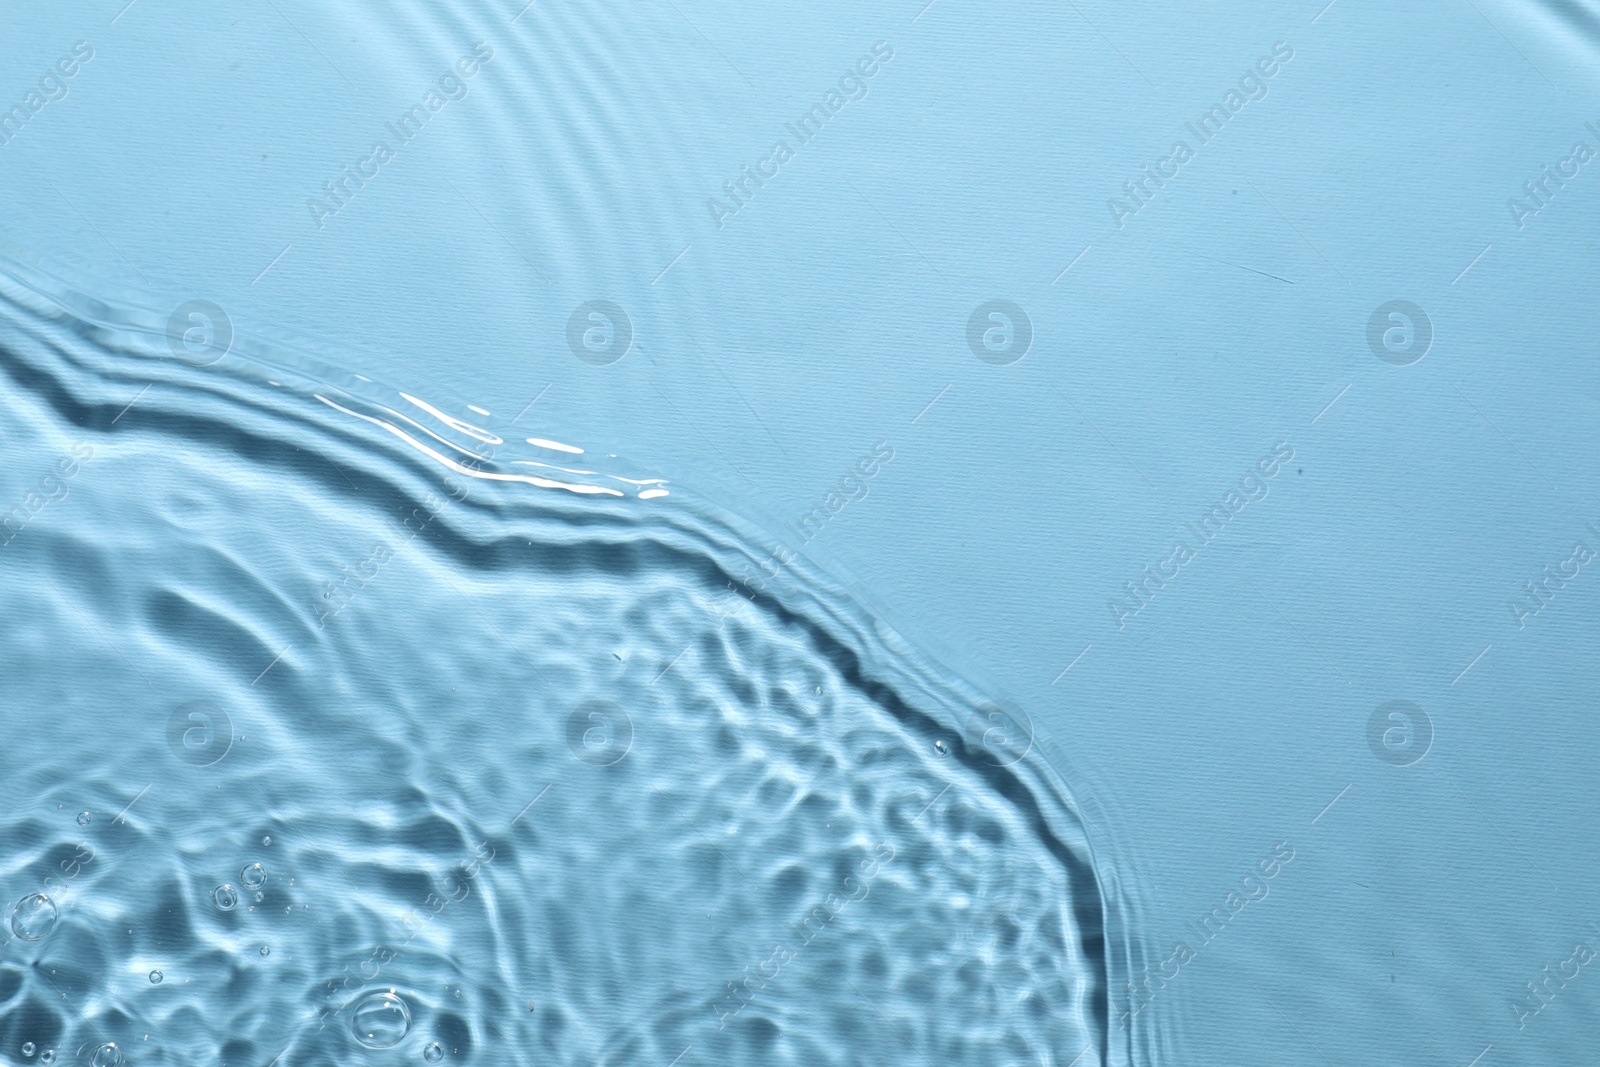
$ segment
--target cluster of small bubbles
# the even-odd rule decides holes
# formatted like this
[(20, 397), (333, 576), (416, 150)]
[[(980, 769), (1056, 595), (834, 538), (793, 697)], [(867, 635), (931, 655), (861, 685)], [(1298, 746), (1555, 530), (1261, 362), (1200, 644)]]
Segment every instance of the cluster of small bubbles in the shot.
[(120, 1050), (115, 1043), (106, 1043), (97, 1047), (90, 1058), (90, 1067), (120, 1067), (124, 1060)]
[(91, 821), (91, 813), (88, 811), (81, 811), (76, 818), (78, 825), (83, 826), (89, 825)]
[(50, 933), (57, 921), (58, 911), (53, 901), (46, 894), (36, 893), (23, 898), (15, 905), (11, 917), (11, 927), (14, 935), (25, 941), (39, 941)]
[(224, 911), (232, 910), (238, 904), (238, 891), (230, 884), (219, 885), (213, 892), (212, 897), (217, 908)]
[(164, 977), (162, 972), (159, 969), (150, 971), (149, 979), (152, 984), (160, 984)]
[(21, 1050), (25, 1057), (32, 1057), (36, 1051), (36, 1047), (34, 1043), (30, 1041), (24, 1043)]
[(352, 1017), (351, 1023), (354, 1034), (358, 1041), (367, 1047), (377, 1049), (393, 1047), (405, 1037), (409, 1030), (411, 1019), (407, 1005), (394, 989), (370, 993), (358, 1003)]
[(423, 1055), (425, 1060), (430, 1063), (438, 1063), (443, 1057), (443, 1048), (438, 1042), (434, 1042), (427, 1045), (424, 1050)]
[(263, 865), (259, 863), (252, 863), (242, 869), (240, 877), (245, 886), (252, 889), (259, 889), (266, 882), (267, 872)]

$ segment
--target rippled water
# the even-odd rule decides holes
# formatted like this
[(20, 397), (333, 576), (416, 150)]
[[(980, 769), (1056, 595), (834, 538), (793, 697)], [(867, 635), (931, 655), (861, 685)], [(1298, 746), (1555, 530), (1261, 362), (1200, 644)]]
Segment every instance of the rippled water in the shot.
[(329, 371), (308, 353), (241, 334), (217, 361), (175, 359), (163, 315), (79, 296), (49, 278), (0, 278), (4, 540), (0, 555), (8, 772), (0, 784), (0, 879), (8, 917), (0, 960), (0, 1055), (8, 1062), (299, 1064), (1127, 1063), (1128, 1037), (1107, 1010), (1122, 954), (1120, 906), (1101, 887), (1077, 806), (1042, 756), (1025, 712), (997, 707), (921, 656), (806, 563), (687, 489), (633, 470), (595, 441)]

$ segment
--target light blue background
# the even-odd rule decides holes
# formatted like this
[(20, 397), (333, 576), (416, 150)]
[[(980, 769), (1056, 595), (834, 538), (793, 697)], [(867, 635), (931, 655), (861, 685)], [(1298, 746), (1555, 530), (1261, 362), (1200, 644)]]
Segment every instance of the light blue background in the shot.
[[(1297, 857), (1153, 1003), (1164, 1063), (1550, 1063), (1592, 1047), (1600, 979), (1581, 976), (1521, 1030), (1508, 1002), (1581, 941), (1596, 949), (1594, 655), (1600, 576), (1586, 568), (1520, 630), (1506, 603), (1580, 539), (1599, 548), (1593, 333), (1600, 162), (1590, 163), (1519, 230), (1505, 202), (1600, 123), (1600, 33), (1585, 1), (1175, 5), (909, 3), (888, 5), (538, 2), (332, 10), (298, 2), (192, 7), (160, 0), (10, 10), (0, 55), (0, 106), (10, 107), (80, 39), (96, 56), (0, 153), (4, 253), (163, 312), (192, 297), (217, 301), (240, 331), (288, 331), (341, 349), (348, 368), (402, 388), (443, 390), (511, 419), (530, 432), (617, 453), (719, 497), (782, 535), (881, 439), (896, 457), (804, 550), (955, 670), (1031, 713), (1050, 752), (1098, 811), (1126, 890), (1141, 902), (1141, 943), (1157, 959), (1280, 841)], [(1281, 440), (1296, 458), (1146, 609), (1118, 631), (1105, 604)], [(340, 213), (318, 230), (305, 203), (480, 40), (495, 57)], [(1105, 203), (1280, 40), (1295, 58), (1123, 229)], [(705, 204), (880, 39), (896, 51), (867, 87), (719, 230)], [(992, 297), (1015, 301), (1032, 317), (1033, 348), (1010, 367), (979, 362), (964, 342), (968, 314)], [(1437, 731), (1429, 754), (1409, 768), (1380, 763), (1365, 740), (1372, 710), (1398, 698), (1421, 705)], [(620, 363), (595, 368), (566, 348), (567, 316), (593, 298), (626, 308), (636, 345)], [(1366, 347), (1367, 316), (1394, 298), (1424, 307), (1435, 336), (1421, 363), (1391, 367)]]

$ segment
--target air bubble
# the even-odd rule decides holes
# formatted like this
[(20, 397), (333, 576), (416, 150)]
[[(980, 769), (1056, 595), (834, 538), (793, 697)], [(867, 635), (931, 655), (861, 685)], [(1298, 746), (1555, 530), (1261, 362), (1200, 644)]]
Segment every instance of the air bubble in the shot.
[(948, 754), (949, 748), (945, 741), (941, 739), (934, 742), (934, 747), (938, 754), (942, 756)]
[(31, 1057), (35, 1054), (36, 1048), (35, 1044), (30, 1041), (23, 1044), (21, 1050), (25, 1057)]
[(270, 847), (271, 843), (271, 836), (264, 836), (262, 840), (262, 845), (265, 846)]
[(394, 989), (369, 994), (360, 1000), (352, 1016), (352, 1029), (357, 1040), (366, 1047), (377, 1049), (392, 1047), (403, 1039), (409, 1030), (411, 1020), (408, 1006)]
[(79, 813), (76, 819), (78, 825), (83, 826), (89, 825), (91, 821), (91, 813), (88, 811), (84, 811)]
[(58, 911), (53, 901), (45, 894), (37, 893), (22, 898), (13, 909), (11, 917), (11, 927), (14, 934), (23, 941), (39, 941), (50, 933), (57, 921)]
[(429, 1063), (438, 1063), (443, 1057), (444, 1051), (442, 1046), (439, 1043), (435, 1042), (426, 1046), (423, 1053), (424, 1059)]
[(262, 957), (266, 957), (270, 955), (270, 946), (262, 946), (259, 951), (259, 953)]
[(243, 868), (240, 877), (245, 886), (252, 889), (258, 889), (263, 885), (267, 877), (266, 869), (259, 863), (253, 863)]
[(152, 970), (149, 975), (149, 981), (153, 984), (159, 984), (162, 982), (164, 975), (160, 970)]
[(90, 1067), (120, 1067), (125, 1061), (118, 1046), (114, 1043), (105, 1043), (96, 1048), (90, 1059)]
[(46, 1049), (40, 1055), (40, 1062), (47, 1067), (55, 1062), (56, 1053), (54, 1049)]
[(224, 911), (232, 910), (238, 904), (238, 891), (230, 884), (224, 884), (217, 887), (211, 895), (217, 908)]

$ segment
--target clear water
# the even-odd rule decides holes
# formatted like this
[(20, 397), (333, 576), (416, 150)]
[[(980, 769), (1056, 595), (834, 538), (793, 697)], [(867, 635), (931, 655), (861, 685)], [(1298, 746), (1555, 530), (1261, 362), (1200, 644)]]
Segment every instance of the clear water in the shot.
[(0, 993), (0, 1067), (63, 1064), (939, 1064), (1070, 1067), (1402, 1062), (1481, 1067), (1590, 1061), (1600, 1014), (1600, 871), (1595, 856), (1600, 510), (1593, 296), (1600, 284), (1600, 6), (1591, 0), (904, 3), (508, 0), (179, 5), (166, 0), (10, 5), (0, 17)]
[(337, 386), (288, 349), (227, 354), (203, 367), (173, 358), (164, 328), (132, 311), (8, 281), (5, 288), (6, 436), (51, 457), (5, 545), (8, 698), (25, 707), (10, 723), (5, 795), (8, 881), (38, 890), (16, 903), (0, 962), (0, 1047), (51, 1049), (96, 1063), (545, 1062), (669, 1062), (690, 1049), (711, 1062), (1056, 1062), (1121, 1056), (1107, 1017), (1118, 904), (1104, 898), (1078, 811), (1034, 744), (1031, 725), (942, 674), (795, 559), (775, 564), (769, 541), (690, 494), (570, 441), (531, 446), (493, 419), (354, 379)]

